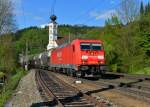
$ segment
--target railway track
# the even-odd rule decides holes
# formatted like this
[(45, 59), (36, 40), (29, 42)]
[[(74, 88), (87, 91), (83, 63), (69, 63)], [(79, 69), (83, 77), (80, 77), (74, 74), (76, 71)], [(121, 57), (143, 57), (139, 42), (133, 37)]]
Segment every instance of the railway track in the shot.
[[(120, 87), (129, 88), (133, 88), (138, 90), (142, 90), (146, 92), (146, 91), (149, 92), (150, 92), (150, 83), (149, 79), (150, 81), (150, 76), (140, 75), (130, 75), (126, 74), (114, 73), (117, 75), (121, 75), (120, 78), (121, 79), (116, 79), (116, 81), (115, 81), (112, 79), (111, 83), (115, 84), (115, 86)], [(110, 81), (106, 79), (107, 83), (108, 82)], [(124, 80), (121, 80), (122, 79)]]
[(145, 86), (146, 87), (135, 85), (133, 85), (129, 83), (122, 83), (124, 82), (117, 83), (119, 82), (115, 83), (116, 82), (111, 83), (107, 81), (108, 82), (104, 81), (99, 81), (95, 83), (98, 84), (103, 84), (103, 86), (108, 87), (112, 87), (112, 89), (114, 89), (124, 93), (130, 96), (134, 96), (134, 97), (144, 100), (148, 102), (150, 102), (150, 88)]
[(39, 91), (40, 91), (42, 96), (46, 98), (48, 100), (50, 100), (49, 106), (67, 107), (106, 107), (108, 106), (104, 104), (97, 101), (93, 98), (92, 97), (85, 94), (80, 91), (74, 87), (71, 86), (62, 81), (55, 76), (53, 74), (49, 75), (45, 72), (42, 70), (40, 70), (36, 72), (36, 80), (38, 85)]
[[(149, 85), (143, 84), (142, 83), (142, 82), (147, 81), (148, 84), (149, 80), (148, 78), (148, 80), (143, 77), (142, 76), (142, 80), (140, 77), (135, 78), (137, 77), (133, 78), (133, 76), (131, 81), (130, 79), (130, 83), (129, 80), (130, 78), (131, 80), (131, 76), (129, 79), (126, 77), (125, 77), (128, 81), (120, 81), (120, 79), (117, 80), (113, 79), (115, 80), (111, 79), (113, 80), (107, 79), (99, 79), (98, 81), (94, 81), (86, 79), (80, 79), (83, 81), (90, 82), (96, 84), (98, 86), (100, 86), (105, 89), (113, 89), (120, 92), (130, 96), (132, 96), (139, 99), (146, 101), (150, 103), (150, 83)], [(89, 91), (88, 93), (90, 93)]]

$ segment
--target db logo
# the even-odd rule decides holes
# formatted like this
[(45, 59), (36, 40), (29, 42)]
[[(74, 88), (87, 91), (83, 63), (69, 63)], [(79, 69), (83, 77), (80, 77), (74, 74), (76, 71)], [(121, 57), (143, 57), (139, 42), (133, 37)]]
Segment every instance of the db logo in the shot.
[(58, 52), (57, 55), (57, 57), (62, 57), (62, 52)]

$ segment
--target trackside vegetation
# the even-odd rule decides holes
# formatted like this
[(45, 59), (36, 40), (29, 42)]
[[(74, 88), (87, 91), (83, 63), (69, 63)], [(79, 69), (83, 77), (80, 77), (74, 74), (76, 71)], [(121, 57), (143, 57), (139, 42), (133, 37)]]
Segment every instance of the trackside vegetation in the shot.
[(0, 0), (0, 107), (4, 107), (4, 105), (6, 102), (11, 96), (15, 89), (18, 84), (19, 81), (26, 73), (23, 69), (19, 68), (17, 58), (18, 57), (17, 52), (15, 48), (15, 37), (14, 33), (11, 33), (16, 31), (16, 22), (14, 19), (13, 6), (12, 0)]
[(11, 76), (9, 80), (7, 82), (6, 80), (5, 86), (1, 89), (0, 96), (0, 107), (4, 107), (4, 105), (12, 95), (13, 92), (14, 94), (14, 91), (16, 88), (20, 80), (23, 76), (27, 74), (26, 70), (25, 72), (22, 68), (18, 69), (17, 68), (15, 75)]

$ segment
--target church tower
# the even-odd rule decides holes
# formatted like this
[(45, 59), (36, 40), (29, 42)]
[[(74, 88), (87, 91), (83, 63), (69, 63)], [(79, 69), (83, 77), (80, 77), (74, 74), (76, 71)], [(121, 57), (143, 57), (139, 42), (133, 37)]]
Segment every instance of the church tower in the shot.
[(57, 17), (54, 15), (53, 15), (50, 17), (51, 21), (49, 24), (49, 42), (47, 46), (47, 50), (50, 50), (57, 47), (58, 46), (56, 42), (57, 38), (57, 30), (58, 26), (56, 22)]

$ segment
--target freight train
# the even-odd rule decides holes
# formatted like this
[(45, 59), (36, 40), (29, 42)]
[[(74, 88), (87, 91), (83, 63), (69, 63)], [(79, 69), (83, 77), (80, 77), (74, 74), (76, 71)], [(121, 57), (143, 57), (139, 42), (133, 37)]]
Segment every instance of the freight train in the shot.
[(104, 50), (102, 41), (98, 40), (93, 40), (79, 39), (75, 39), (77, 40), (73, 40), (71, 43), (62, 45), (56, 48), (49, 51), (44, 52), (40, 54), (34, 55), (28, 59), (28, 64), (30, 68), (33, 67), (37, 68), (46, 69), (56, 72), (60, 72), (64, 73), (68, 75), (80, 77), (84, 77), (89, 76), (98, 77), (103, 75), (107, 69), (105, 62), (105, 52)]

